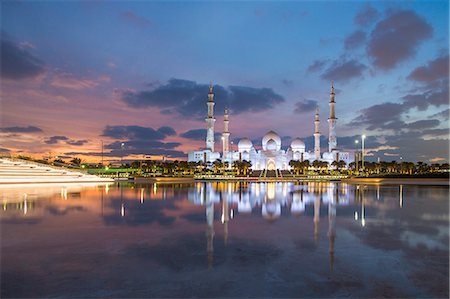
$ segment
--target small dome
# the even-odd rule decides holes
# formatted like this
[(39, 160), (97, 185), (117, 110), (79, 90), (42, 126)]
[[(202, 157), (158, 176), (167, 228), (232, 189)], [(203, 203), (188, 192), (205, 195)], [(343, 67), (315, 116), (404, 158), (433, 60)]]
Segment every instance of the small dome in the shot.
[(238, 146), (238, 148), (239, 152), (250, 152), (250, 151), (253, 146), (252, 142), (247, 138), (243, 138), (239, 141)]
[[(275, 142), (276, 146), (275, 150), (280, 150), (281, 148), (281, 139), (277, 133), (273, 131), (269, 131), (269, 132), (265, 134), (262, 140), (262, 144), (263, 150), (273, 150), (275, 149), (268, 149), (267, 146), (269, 142), (269, 141), (273, 140)], [(271, 148), (273, 145), (274, 144), (271, 144)]]
[(305, 149), (305, 143), (299, 138), (295, 138), (291, 143), (291, 147), (292, 151), (304, 151)]

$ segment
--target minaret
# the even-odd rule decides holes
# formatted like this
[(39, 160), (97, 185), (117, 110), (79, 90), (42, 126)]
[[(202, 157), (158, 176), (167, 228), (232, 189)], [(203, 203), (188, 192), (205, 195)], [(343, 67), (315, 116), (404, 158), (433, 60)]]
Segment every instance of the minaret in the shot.
[(316, 110), (315, 119), (315, 130), (314, 134), (315, 146), (314, 148), (315, 160), (319, 160), (320, 158), (320, 126), (319, 113), (319, 109), (317, 106)]
[(210, 84), (208, 96), (208, 100), (207, 104), (208, 108), (208, 112), (206, 120), (207, 124), (206, 148), (214, 152), (214, 124), (216, 120), (214, 117), (214, 94), (212, 90), (212, 84)]
[(223, 162), (228, 161), (229, 145), (229, 138), (230, 134), (229, 129), (229, 120), (228, 109), (226, 108), (224, 112), (224, 128), (222, 136), (223, 146)]
[(333, 82), (332, 82), (329, 105), (330, 107), (330, 115), (328, 119), (329, 127), (329, 142), (328, 140), (329, 146), (329, 152), (337, 148), (337, 142), (335, 129), (337, 117), (336, 119), (335, 114), (335, 94)]

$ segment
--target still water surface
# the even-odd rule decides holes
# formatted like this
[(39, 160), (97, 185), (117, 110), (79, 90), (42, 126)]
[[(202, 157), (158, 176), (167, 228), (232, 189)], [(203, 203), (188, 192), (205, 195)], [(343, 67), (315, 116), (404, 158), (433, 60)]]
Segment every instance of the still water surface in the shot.
[(189, 184), (121, 184), (89, 186), (59, 185), (1, 188), (1, 297), (294, 297), (449, 297), (449, 186), (423, 186), (405, 185), (369, 186), (338, 183), (193, 183)]

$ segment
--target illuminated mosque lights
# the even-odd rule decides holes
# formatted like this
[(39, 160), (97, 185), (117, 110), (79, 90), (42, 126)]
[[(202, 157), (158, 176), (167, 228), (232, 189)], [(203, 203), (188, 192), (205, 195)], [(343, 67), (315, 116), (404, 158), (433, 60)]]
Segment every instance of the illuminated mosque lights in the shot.
[(242, 138), (238, 143), (238, 151), (230, 151), (229, 112), (226, 108), (224, 112), (224, 129), (222, 135), (222, 153), (214, 151), (214, 126), (216, 120), (214, 116), (214, 94), (211, 84), (209, 89), (207, 105), (208, 109), (206, 120), (207, 126), (206, 149), (198, 151), (189, 151), (188, 156), (188, 162), (213, 162), (219, 159), (232, 165), (233, 162), (245, 160), (251, 162), (251, 170), (290, 170), (289, 161), (294, 160), (303, 161), (308, 159), (311, 163), (315, 160), (328, 162), (330, 166), (333, 161), (338, 161), (343, 160), (347, 164), (354, 160), (350, 153), (337, 150), (336, 123), (337, 119), (335, 115), (335, 91), (332, 83), (329, 103), (330, 111), (328, 121), (329, 126), (328, 135), (328, 151), (321, 153), (320, 144), (320, 124), (318, 107), (316, 110), (314, 121), (315, 124), (314, 137), (315, 142), (313, 151), (306, 151), (305, 144), (300, 138), (294, 138), (287, 149), (282, 149), (281, 137), (275, 131), (270, 131), (263, 136), (261, 144), (263, 149), (257, 150), (250, 139), (246, 138)]

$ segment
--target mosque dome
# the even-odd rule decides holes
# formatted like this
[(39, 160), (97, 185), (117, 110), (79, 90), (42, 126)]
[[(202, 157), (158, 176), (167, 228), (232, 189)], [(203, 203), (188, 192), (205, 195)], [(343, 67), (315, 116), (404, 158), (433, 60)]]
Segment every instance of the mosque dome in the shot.
[[(262, 144), (263, 150), (274, 150), (279, 151), (281, 148), (281, 139), (278, 134), (273, 131), (269, 131), (269, 132), (265, 134), (262, 140)], [(268, 147), (269, 144), (269, 149)]]
[(300, 151), (304, 151), (305, 149), (305, 143), (299, 138), (295, 138), (291, 143), (291, 148), (293, 152)]
[(238, 148), (239, 152), (250, 152), (250, 151), (253, 146), (252, 142), (247, 138), (243, 138), (239, 141), (238, 146)]

